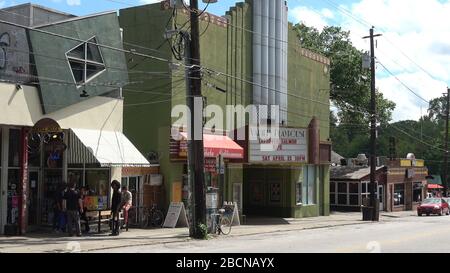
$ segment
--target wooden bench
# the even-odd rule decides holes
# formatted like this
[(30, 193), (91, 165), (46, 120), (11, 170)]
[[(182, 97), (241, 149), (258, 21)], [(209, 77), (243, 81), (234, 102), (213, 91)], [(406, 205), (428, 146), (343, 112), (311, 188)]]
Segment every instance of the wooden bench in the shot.
[[(111, 223), (112, 214), (111, 210), (94, 210), (92, 211), (88, 211), (86, 212), (86, 216), (88, 219), (88, 223), (83, 218), (81, 221), (81, 225), (85, 225), (86, 226), (89, 222), (89, 226), (97, 225), (98, 230), (98, 233), (101, 233), (101, 225), (107, 223), (109, 226), (111, 231), (112, 228)], [(120, 212), (119, 213), (119, 222), (123, 222), (124, 219), (122, 211)]]

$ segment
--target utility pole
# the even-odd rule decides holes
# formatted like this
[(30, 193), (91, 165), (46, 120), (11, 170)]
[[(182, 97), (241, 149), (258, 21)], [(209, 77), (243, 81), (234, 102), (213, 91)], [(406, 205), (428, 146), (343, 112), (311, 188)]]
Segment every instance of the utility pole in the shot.
[[(201, 86), (200, 57), (200, 42), (199, 27), (198, 4), (198, 0), (190, 0), (190, 26), (191, 26), (189, 59), (190, 69), (189, 81), (190, 83), (188, 88), (189, 94), (188, 100), (190, 101), (189, 105), (191, 112), (191, 137), (189, 146), (188, 144), (189, 164), (190, 173), (189, 176), (193, 203), (191, 207), (192, 213), (193, 231), (189, 232), (191, 237), (199, 237), (201, 233), (199, 225), (206, 225), (206, 206), (204, 180), (204, 157), (203, 134), (203, 100)], [(200, 130), (199, 125), (201, 129), (200, 134), (195, 134), (195, 129)], [(201, 102), (199, 107), (199, 101)]]
[(448, 167), (449, 151), (448, 147), (449, 135), (449, 125), (450, 105), (450, 88), (447, 88), (447, 95), (446, 93), (447, 98), (447, 102), (445, 115), (446, 121), (446, 128), (444, 141), (445, 141), (444, 162), (443, 171), (444, 173), (443, 178), (444, 196), (447, 197), (448, 189)]
[(382, 35), (380, 34), (374, 35), (374, 26), (370, 30), (370, 36), (363, 37), (365, 39), (370, 38), (371, 54), (371, 100), (370, 111), (371, 131), (370, 148), (371, 152), (370, 157), (370, 205), (372, 212), (372, 221), (378, 221), (379, 217), (379, 203), (376, 194), (378, 190), (376, 182), (376, 144), (377, 134), (376, 130), (377, 122), (377, 116), (376, 93), (376, 86), (375, 55), (375, 47), (374, 38)]

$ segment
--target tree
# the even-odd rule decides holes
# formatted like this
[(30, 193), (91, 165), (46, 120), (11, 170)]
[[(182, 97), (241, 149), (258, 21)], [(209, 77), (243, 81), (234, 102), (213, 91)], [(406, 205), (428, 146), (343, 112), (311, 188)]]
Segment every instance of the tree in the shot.
[[(345, 124), (352, 125), (359, 125), (364, 126), (369, 124), (369, 116), (367, 113), (370, 103), (370, 86), (371, 76), (370, 71), (362, 68), (362, 60), (363, 52), (354, 47), (350, 39), (350, 32), (334, 26), (326, 27), (320, 32), (314, 28), (305, 26), (304, 24), (296, 24), (293, 29), (297, 32), (299, 41), (302, 47), (315, 51), (327, 57), (331, 60), (330, 74), (331, 87), (330, 85), (330, 96), (333, 103), (337, 107), (337, 112), (334, 117), (336, 122), (331, 128), (331, 135), (335, 147), (341, 146), (341, 144), (350, 143), (357, 140), (362, 146), (363, 139), (368, 138), (369, 130), (357, 130), (343, 127)], [(392, 113), (395, 108), (395, 103), (384, 98), (382, 93), (377, 91), (377, 104), (378, 119), (381, 124), (387, 124), (392, 118)], [(345, 156), (350, 153), (349, 149), (339, 151), (335, 150)], [(343, 136), (348, 137), (344, 142)], [(360, 145), (355, 145), (356, 150)], [(336, 143), (338, 139), (341, 143)]]
[[(339, 110), (339, 118), (344, 117), (356, 121), (369, 123), (369, 119), (363, 115), (356, 115), (354, 110), (367, 109), (370, 102), (370, 85), (371, 75), (369, 70), (362, 68), (362, 60), (363, 52), (354, 47), (350, 39), (350, 31), (343, 31), (340, 27), (332, 26), (326, 27), (320, 32), (315, 28), (306, 26), (303, 24), (296, 24), (293, 29), (297, 32), (299, 41), (302, 47), (315, 51), (327, 57), (331, 60), (330, 75), (331, 85), (330, 94), (331, 98)], [(377, 97), (379, 117), (379, 122), (386, 125), (392, 118), (392, 112), (395, 108), (395, 103), (384, 98), (381, 92), (377, 92)]]

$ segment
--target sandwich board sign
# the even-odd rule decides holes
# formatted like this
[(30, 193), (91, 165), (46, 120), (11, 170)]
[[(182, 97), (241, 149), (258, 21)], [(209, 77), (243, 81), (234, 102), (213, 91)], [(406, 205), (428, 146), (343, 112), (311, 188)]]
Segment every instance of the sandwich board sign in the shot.
[(165, 228), (188, 227), (188, 221), (186, 212), (185, 207), (183, 202), (172, 202), (170, 206), (163, 225), (164, 229)]
[(226, 215), (227, 217), (231, 217), (232, 222), (231, 225), (234, 226), (240, 226), (240, 219), (239, 214), (238, 207), (237, 203), (231, 203), (231, 202), (229, 203), (224, 205), (224, 207), (226, 210), (227, 211), (232, 211), (232, 214), (230, 215)]

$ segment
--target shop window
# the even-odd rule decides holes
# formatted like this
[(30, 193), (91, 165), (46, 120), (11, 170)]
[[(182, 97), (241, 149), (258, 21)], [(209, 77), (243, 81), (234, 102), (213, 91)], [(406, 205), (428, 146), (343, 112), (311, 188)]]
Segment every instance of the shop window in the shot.
[(349, 183), (349, 193), (352, 194), (359, 194), (359, 183)]
[(67, 177), (68, 181), (67, 181), (70, 185), (70, 183), (74, 183), (75, 184), (77, 188), (82, 188), (80, 187), (84, 186), (83, 179), (83, 170), (68, 170), (68, 174)]
[(86, 170), (86, 185), (88, 185), (90, 189), (95, 195), (100, 196), (108, 196), (109, 191), (109, 187), (110, 173), (109, 169), (104, 169), (100, 170)]
[(405, 184), (395, 184), (394, 189), (394, 206), (401, 206), (405, 205)]
[(106, 67), (95, 37), (94, 37), (79, 45), (68, 52), (66, 54), (72, 73), (75, 83), (80, 86), (88, 82), (100, 74), (105, 71)]
[(18, 129), (10, 129), (9, 132), (9, 147), (8, 162), (8, 166), (11, 167), (19, 167), (20, 155), (20, 130)]
[(296, 203), (297, 205), (301, 205), (302, 203), (302, 183), (300, 182), (301, 183), (296, 183)]
[(61, 169), (63, 166), (63, 155), (64, 151), (57, 147), (51, 144), (44, 144), (44, 163), (47, 169)]
[(338, 205), (347, 205), (347, 194), (338, 194)]
[[(298, 180), (296, 184), (296, 204), (298, 205), (302, 205), (302, 196), (303, 196), (302, 192), (302, 188), (304, 177), (302, 173), (299, 174)], [(303, 169), (299, 169), (302, 170), (303, 172)]]
[(347, 191), (347, 183), (345, 182), (341, 182), (343, 183), (338, 183), (338, 193), (345, 193), (346, 195)]
[(417, 182), (413, 183), (413, 202), (415, 202), (417, 203), (422, 201), (422, 183), (420, 182)]
[(40, 167), (41, 165), (41, 139), (40, 134), (35, 133), (31, 133), (29, 137), (28, 144), (28, 158), (29, 166), (32, 167)]
[(315, 166), (305, 166), (304, 169), (302, 188), (302, 204), (306, 204), (308, 205), (315, 204), (316, 182), (316, 177)]
[(358, 206), (359, 204), (359, 195), (355, 194), (350, 194), (349, 197), (349, 205), (352, 206)]
[(362, 182), (361, 196), (362, 200), (370, 198), (369, 185), (369, 183), (367, 182)]
[(330, 193), (335, 193), (336, 191), (336, 183), (331, 181), (330, 184)]
[(19, 170), (17, 169), (9, 169), (8, 172), (8, 181), (7, 190), (8, 188), (7, 197), (7, 224), (17, 224), (18, 222), (19, 210), (19, 181), (20, 179), (19, 174)]
[(332, 205), (336, 205), (336, 183), (332, 181), (330, 181), (330, 204)]

